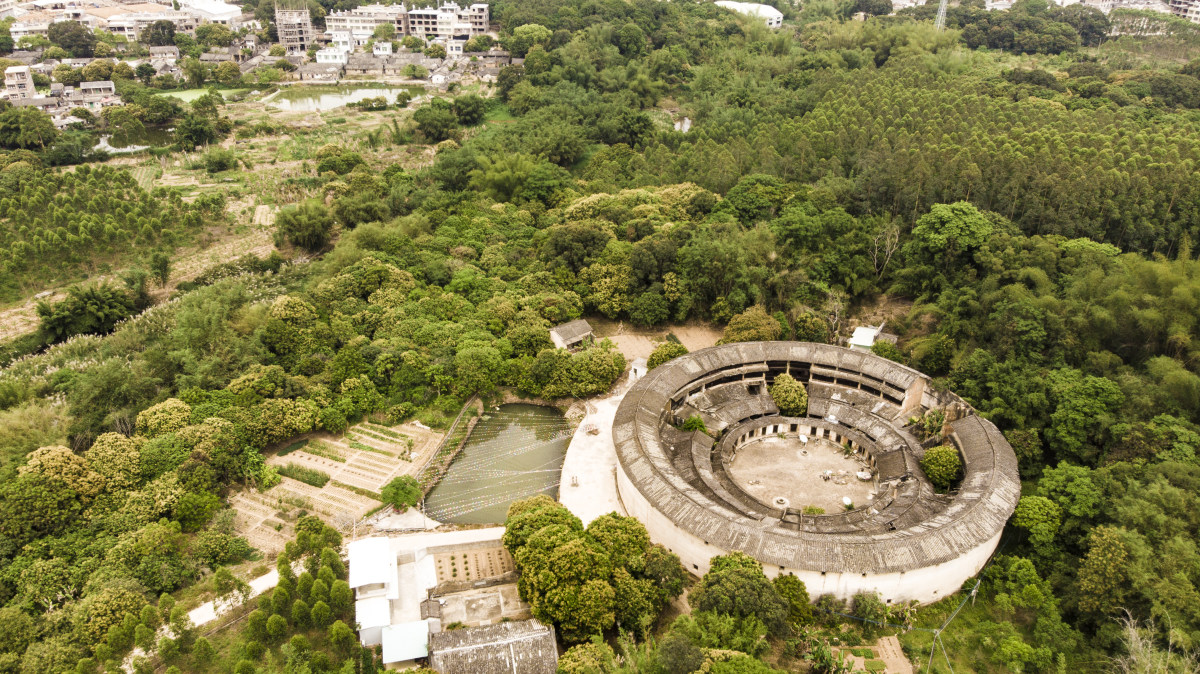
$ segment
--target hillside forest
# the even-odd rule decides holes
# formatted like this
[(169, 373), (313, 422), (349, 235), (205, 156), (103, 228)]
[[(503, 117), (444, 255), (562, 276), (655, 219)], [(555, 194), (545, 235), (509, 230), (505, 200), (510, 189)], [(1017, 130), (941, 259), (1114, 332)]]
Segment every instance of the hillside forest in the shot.
[[(784, 7), (785, 26), (777, 32), (706, 2), (637, 0), (501, 0), (491, 5), (504, 47), (524, 62), (502, 68), (495, 85), (379, 112), (380, 128), (311, 149), (300, 173), (281, 176), (275, 255), (230, 260), (159, 297), (149, 293), (178, 242), (230, 217), (221, 193), (184, 201), (175, 187), (142, 188), (125, 169), (61, 145), (86, 129), (30, 140), (31, 112), (0, 108), (0, 293), (7, 301), (37, 292), (50, 261), (94, 278), (39, 306), (40, 331), (5, 345), (0, 382), (0, 672), (113, 672), (135, 647), (138, 671), (375, 672), (376, 662), (353, 643), (337, 531), (308, 519), (281, 560), (308, 578), (255, 604), (256, 619), (208, 639), (189, 632), (182, 606), (238, 591), (248, 572), (276, 566), (233, 532), (230, 495), (280, 479), (263, 459), (292, 438), (318, 429), (338, 433), (362, 419), (444, 427), (473, 395), (581, 399), (608, 392), (627, 364), (611, 341), (574, 353), (552, 348), (548, 328), (584, 316), (655, 328), (706, 321), (725, 329), (725, 340), (790, 339), (837, 343), (857, 325), (883, 320), (900, 341), (876, 352), (926, 372), (1000, 426), (1019, 456), (1023, 496), (997, 553), (959, 613), (964, 594), (924, 608), (885, 606), (865, 595), (846, 606), (764, 578), (751, 559), (731, 555), (702, 579), (684, 579), (633, 521), (584, 526), (550, 502), (516, 504), (509, 519), (540, 523), (505, 541), (524, 569), (557, 569), (535, 543), (602, 550), (573, 580), (594, 590), (589, 607), (537, 614), (558, 625), (573, 671), (694, 671), (711, 648), (746, 655), (707, 664), (711, 671), (839, 671), (828, 646), (895, 632), (925, 672), (933, 632), (876, 627), (876, 623), (934, 629), (954, 613), (932, 672), (1195, 671), (1200, 630), (1200, 216), (1200, 27), (1163, 15), (1020, 0), (1010, 10), (989, 12), (973, 0), (950, 8), (945, 31), (934, 30), (931, 5), (897, 12), (878, 0), (820, 0)], [(273, 171), (238, 161), (238, 149), (205, 149), (213, 130), (170, 149), (220, 177)], [(214, 97), (186, 115), (236, 136), (250, 125)], [(695, 615), (659, 621), (659, 614), (689, 582)], [(263, 125), (244, 136), (319, 138), (314, 128)], [(544, 573), (521, 581), (535, 605), (553, 594)], [(154, 641), (163, 623), (179, 638)]]

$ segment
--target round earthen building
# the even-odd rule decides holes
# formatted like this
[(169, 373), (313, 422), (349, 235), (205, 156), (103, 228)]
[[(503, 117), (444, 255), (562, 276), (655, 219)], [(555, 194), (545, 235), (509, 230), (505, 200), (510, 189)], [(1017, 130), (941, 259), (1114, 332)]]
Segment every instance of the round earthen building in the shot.
[[(644, 522), (653, 540), (676, 552), (689, 570), (702, 575), (712, 556), (740, 549), (761, 562), (767, 575), (794, 574), (804, 581), (812, 598), (828, 593), (847, 600), (859, 592), (878, 592), (886, 602), (932, 602), (954, 592), (981, 569), (994, 550), (1021, 493), (1016, 456), (1000, 431), (952, 393), (937, 390), (926, 375), (871, 353), (821, 344), (794, 342), (749, 342), (719, 346), (678, 357), (652, 370), (632, 386), (615, 415), (613, 435), (618, 457), (617, 488), (626, 511)], [(918, 464), (926, 449), (946, 443), (958, 448), (964, 465), (961, 482), (947, 494), (937, 494)], [(810, 396), (806, 416), (781, 416), (768, 391), (775, 378), (785, 372), (804, 384)]]

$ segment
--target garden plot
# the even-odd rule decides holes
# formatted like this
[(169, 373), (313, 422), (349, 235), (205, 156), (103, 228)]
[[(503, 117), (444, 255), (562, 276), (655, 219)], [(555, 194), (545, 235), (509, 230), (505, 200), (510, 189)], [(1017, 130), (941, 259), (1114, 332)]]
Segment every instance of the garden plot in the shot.
[(432, 430), (409, 424), (393, 427), (363, 422), (349, 429), (341, 436), (321, 434), (293, 444), (267, 458), (267, 463), (280, 472), (282, 482), (266, 492), (246, 491), (237, 494), (229, 500), (237, 512), (236, 530), (255, 547), (268, 554), (277, 553), (294, 534), (294, 523), (303, 514), (315, 515), (340, 530), (347, 531), (366, 514), (380, 506), (379, 493), (392, 479), (404, 475), (416, 475), (425, 458), (435, 450), (442, 436)]

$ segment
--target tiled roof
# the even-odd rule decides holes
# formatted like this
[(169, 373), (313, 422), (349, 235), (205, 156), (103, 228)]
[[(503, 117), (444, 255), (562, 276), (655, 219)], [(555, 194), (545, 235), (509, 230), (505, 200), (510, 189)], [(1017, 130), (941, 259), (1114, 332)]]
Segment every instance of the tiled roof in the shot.
[[(619, 460), (625, 474), (650, 503), (680, 528), (722, 549), (745, 551), (761, 561), (792, 569), (871, 573), (900, 572), (947, 562), (994, 538), (1002, 530), (1020, 496), (1016, 456), (996, 426), (978, 416), (955, 395), (934, 390), (927, 376), (872, 354), (828, 345), (796, 342), (750, 342), (713, 347), (682, 356), (652, 370), (629, 390), (616, 414), (612, 430)], [(692, 434), (682, 435), (669, 424), (673, 415), (698, 413), (727, 430), (723, 446), (750, 428), (772, 423), (787, 423), (761, 391), (751, 393), (746, 384), (786, 365), (810, 390), (809, 425), (830, 426), (872, 453), (881, 490), (872, 506), (836, 514), (802, 518), (800, 523), (783, 519), (784, 512), (764, 508), (725, 478), (712, 445), (698, 446)], [(917, 465), (922, 444), (904, 428), (905, 418), (934, 406), (949, 407), (961, 415), (949, 424), (949, 439), (959, 447), (964, 461), (964, 477), (956, 494), (936, 495)]]

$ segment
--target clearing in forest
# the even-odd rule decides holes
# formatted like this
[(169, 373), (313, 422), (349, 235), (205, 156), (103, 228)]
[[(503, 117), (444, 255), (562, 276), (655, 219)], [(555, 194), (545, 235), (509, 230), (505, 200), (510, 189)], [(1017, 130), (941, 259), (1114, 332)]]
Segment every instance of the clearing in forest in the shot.
[(684, 325), (648, 328), (637, 327), (626, 321), (614, 321), (601, 318), (588, 317), (588, 321), (592, 325), (597, 339), (608, 338), (615, 344), (628, 362), (638, 358), (648, 358), (657, 345), (667, 340), (669, 334), (673, 334), (690, 352), (713, 346), (722, 336), (722, 330), (718, 327), (698, 322), (690, 322)]

